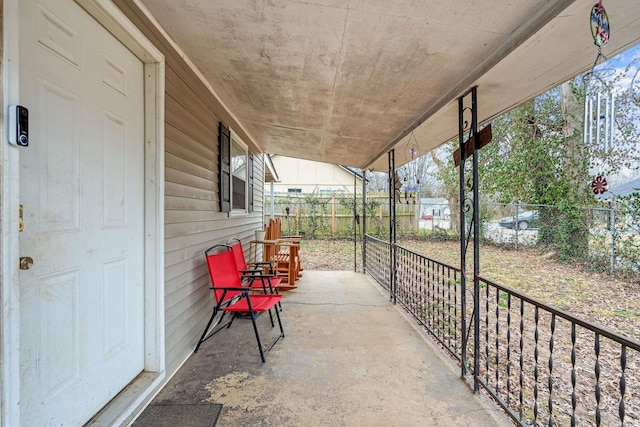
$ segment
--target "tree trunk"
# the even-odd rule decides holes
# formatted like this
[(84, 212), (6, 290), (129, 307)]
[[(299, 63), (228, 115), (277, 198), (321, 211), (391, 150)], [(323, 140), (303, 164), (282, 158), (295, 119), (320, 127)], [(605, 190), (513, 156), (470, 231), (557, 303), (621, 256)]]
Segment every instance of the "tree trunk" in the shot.
[(581, 207), (587, 204), (590, 195), (587, 183), (589, 177), (587, 148), (583, 145), (583, 121), (584, 103), (573, 80), (561, 86), (563, 112), (565, 121), (564, 128), (565, 143), (567, 160), (566, 167), (566, 175), (568, 182), (569, 197), (567, 205), (560, 207), (562, 211), (561, 215), (562, 239), (560, 245), (561, 257), (567, 259), (586, 259), (588, 255), (588, 215), (586, 210)]

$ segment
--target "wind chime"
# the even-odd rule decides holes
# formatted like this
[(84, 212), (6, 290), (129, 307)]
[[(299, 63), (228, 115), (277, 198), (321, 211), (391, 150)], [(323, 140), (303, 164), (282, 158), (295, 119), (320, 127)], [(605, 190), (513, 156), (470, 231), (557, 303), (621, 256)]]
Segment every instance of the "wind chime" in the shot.
[(419, 147), (415, 136), (412, 131), (404, 150), (405, 160), (405, 173), (402, 182), (400, 181), (397, 170), (395, 180), (396, 180), (395, 187), (400, 196), (399, 199), (400, 203), (411, 204), (416, 204), (416, 201), (420, 183), (419, 177), (418, 177), (414, 166), (411, 162), (419, 157)]
[[(615, 98), (613, 94), (603, 98), (599, 92), (594, 100), (592, 96), (585, 99), (584, 128), (584, 143), (594, 144), (605, 152), (611, 149), (613, 144), (615, 110), (614, 105)], [(610, 28), (607, 14), (601, 0), (592, 7), (590, 18), (591, 31), (594, 42), (598, 49), (596, 59), (592, 68), (585, 76), (588, 81), (599, 62), (607, 59), (602, 53), (602, 48), (608, 43), (610, 36)], [(607, 189), (607, 179), (600, 173), (591, 183), (592, 192), (596, 195), (603, 194)]]

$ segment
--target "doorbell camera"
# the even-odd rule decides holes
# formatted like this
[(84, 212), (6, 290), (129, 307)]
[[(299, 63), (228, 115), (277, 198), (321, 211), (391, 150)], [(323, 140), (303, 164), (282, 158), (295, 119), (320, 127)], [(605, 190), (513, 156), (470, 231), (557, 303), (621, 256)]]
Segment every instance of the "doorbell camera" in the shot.
[(19, 105), (10, 106), (9, 115), (9, 142), (15, 145), (25, 147), (29, 146), (29, 134), (28, 130), (29, 126), (29, 116), (28, 109)]

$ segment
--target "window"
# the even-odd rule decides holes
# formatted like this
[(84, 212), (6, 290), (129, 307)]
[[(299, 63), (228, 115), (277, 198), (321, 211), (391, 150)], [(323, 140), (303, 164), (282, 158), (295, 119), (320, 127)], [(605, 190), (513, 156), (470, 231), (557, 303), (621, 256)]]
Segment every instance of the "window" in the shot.
[(232, 210), (245, 210), (247, 203), (247, 151), (245, 147), (239, 143), (236, 139), (232, 137), (231, 146), (231, 163), (232, 185), (232, 195), (231, 199), (232, 203)]
[(230, 129), (220, 121), (219, 132), (219, 174), (220, 208), (222, 212), (253, 212), (253, 197), (254, 179), (253, 175), (254, 165), (254, 156), (249, 154), (246, 144), (236, 136), (231, 134)]
[(300, 188), (288, 188), (287, 192), (290, 193), (301, 193), (302, 191), (302, 189)]

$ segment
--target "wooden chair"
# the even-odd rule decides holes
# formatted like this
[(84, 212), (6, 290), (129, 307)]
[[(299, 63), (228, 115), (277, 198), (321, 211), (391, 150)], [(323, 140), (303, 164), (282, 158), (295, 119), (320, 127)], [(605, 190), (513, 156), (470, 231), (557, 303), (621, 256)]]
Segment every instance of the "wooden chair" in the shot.
[[(216, 245), (204, 251), (215, 297), (215, 303), (212, 314), (194, 352), (198, 351), (202, 343), (225, 328), (229, 328), (239, 313), (246, 313), (251, 318), (262, 362), (266, 361), (256, 321), (256, 317), (261, 313), (268, 312), (270, 317), (272, 327), (275, 327), (271, 311), (281, 300), (282, 296), (275, 294), (250, 294), (251, 289), (250, 285), (243, 285), (235, 259), (234, 253), (231, 247), (227, 245)], [(270, 350), (280, 338), (284, 338), (284, 333), (278, 309), (274, 309), (280, 331), (279, 335), (271, 342), (266, 351)], [(210, 328), (216, 315), (221, 311), (222, 315), (217, 326), (209, 333)], [(227, 312), (233, 316), (227, 323), (221, 324)], [(213, 253), (220, 250), (223, 252)]]
[(275, 261), (277, 274), (282, 277), (286, 278), (287, 284), (291, 287), (295, 286), (295, 281), (302, 276), (301, 257), (300, 244), (301, 240), (301, 236), (282, 236), (282, 224), (280, 218), (274, 220), (270, 220), (267, 226), (265, 224), (265, 241), (274, 241), (274, 245), (265, 246), (264, 255), (264, 260)]

